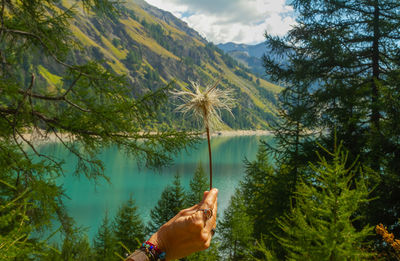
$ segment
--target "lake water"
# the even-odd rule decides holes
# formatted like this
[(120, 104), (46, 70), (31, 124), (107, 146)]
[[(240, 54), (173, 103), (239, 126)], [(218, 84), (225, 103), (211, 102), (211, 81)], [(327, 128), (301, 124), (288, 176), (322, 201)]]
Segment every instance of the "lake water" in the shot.
[[(165, 186), (172, 183), (174, 175), (178, 172), (181, 176), (181, 182), (185, 189), (189, 189), (189, 183), (198, 164), (202, 162), (204, 170), (208, 174), (208, 154), (207, 143), (204, 139), (200, 144), (186, 152), (184, 151), (175, 157), (173, 164), (158, 171), (143, 168), (139, 168), (136, 161), (114, 147), (109, 148), (102, 152), (100, 159), (105, 163), (105, 173), (110, 179), (110, 184), (103, 180), (96, 185), (83, 177), (79, 178), (72, 175), (75, 165), (75, 159), (61, 145), (56, 143), (43, 145), (42, 150), (62, 158), (66, 161), (65, 167), (66, 177), (59, 181), (63, 183), (67, 196), (66, 205), (69, 213), (76, 221), (78, 225), (86, 228), (90, 239), (95, 235), (106, 210), (112, 218), (121, 204), (128, 199), (131, 193), (135, 200), (141, 216), (146, 223), (149, 218), (149, 212), (156, 204)], [(213, 154), (213, 186), (219, 189), (219, 196), (218, 200), (219, 206), (218, 213), (220, 217), (229, 203), (230, 198), (239, 182), (243, 177), (245, 172), (244, 159), (255, 160), (260, 139), (269, 141), (272, 137), (260, 136), (239, 136), (237, 137), (213, 137), (211, 142)]]

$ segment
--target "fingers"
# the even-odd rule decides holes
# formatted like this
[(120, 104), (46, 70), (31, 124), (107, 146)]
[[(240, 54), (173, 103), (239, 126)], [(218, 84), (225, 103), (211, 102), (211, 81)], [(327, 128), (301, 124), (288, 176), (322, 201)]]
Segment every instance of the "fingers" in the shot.
[(202, 199), (201, 203), (204, 202), (204, 201), (207, 196), (209, 192), (210, 191), (204, 191), (203, 195), (203, 199)]
[(213, 213), (212, 217), (208, 220), (206, 222), (206, 228), (205, 228), (210, 234), (211, 232), (211, 230), (216, 227), (217, 210), (217, 197), (214, 202), (213, 207), (212, 206)]
[[(214, 188), (212, 190), (208, 192), (204, 192), (205, 199), (204, 197), (202, 204), (198, 204), (200, 205), (199, 209), (210, 209), (212, 210), (212, 214), (211, 218), (203, 220), (205, 221), (204, 227), (207, 232), (211, 234), (211, 230), (216, 226), (217, 204), (218, 189)], [(204, 218), (204, 213), (201, 213), (201, 218)]]
[(210, 247), (212, 238), (212, 236), (211, 234), (208, 238), (207, 242), (205, 244), (205, 248), (208, 249)]
[[(198, 204), (182, 211), (182, 214), (187, 216), (191, 215), (191, 219), (193, 223), (201, 224), (198, 222), (201, 222), (203, 228), (208, 234), (211, 233), (211, 229), (215, 227), (216, 221), (217, 204), (217, 200), (218, 190), (214, 188), (210, 191), (205, 191), (203, 196), (203, 200)], [(212, 216), (207, 218), (206, 213), (203, 211), (206, 209), (210, 209), (212, 212)], [(209, 213), (211, 212), (206, 212)]]
[(203, 203), (205, 199), (209, 192), (210, 191), (204, 191), (203, 197), (202, 201), (195, 205), (192, 205), (194, 206), (188, 208), (181, 211), (181, 214), (190, 215), (196, 212), (197, 212), (201, 205), (203, 205)]
[(204, 191), (203, 193), (203, 197), (201, 201), (196, 205), (200, 208), (201, 208), (204, 202), (207, 197), (207, 196), (209, 193), (209, 191)]
[(190, 212), (197, 209), (198, 207), (198, 205), (193, 205), (193, 206), (183, 210), (186, 211)]
[(206, 192), (204, 193), (205, 197), (202, 204), (201, 203), (200, 208), (205, 209), (210, 208), (208, 209), (213, 209), (215, 203), (217, 199), (218, 191), (218, 189), (214, 188), (208, 192), (206, 196)]

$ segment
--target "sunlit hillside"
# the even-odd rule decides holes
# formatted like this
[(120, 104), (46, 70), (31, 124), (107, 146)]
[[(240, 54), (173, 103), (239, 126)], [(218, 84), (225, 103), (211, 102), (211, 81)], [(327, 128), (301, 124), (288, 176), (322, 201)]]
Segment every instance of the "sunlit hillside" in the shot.
[[(140, 0), (131, 0), (118, 7), (120, 15), (105, 17), (84, 11), (80, 5), (72, 6), (72, 1), (62, 1), (61, 9), (72, 8), (78, 15), (74, 23), (70, 25), (74, 36), (78, 41), (78, 46), (86, 56), (101, 61), (103, 66), (119, 74), (127, 75), (132, 88), (132, 95), (138, 96), (150, 90), (155, 90), (164, 86), (172, 80), (176, 81), (176, 88), (186, 88), (191, 81), (198, 81), (203, 86), (214, 83), (221, 76), (220, 88), (228, 88), (233, 90), (237, 103), (233, 111), (235, 118), (228, 115), (222, 115), (227, 128), (242, 129), (255, 129), (268, 128), (268, 122), (272, 120), (276, 111), (276, 94), (280, 91), (280, 87), (254, 75), (243, 66), (212, 44), (208, 42), (186, 24), (169, 13), (152, 6)], [(57, 66), (44, 62), (44, 66), (40, 67), (40, 74), (50, 88), (56, 84), (60, 73)], [(171, 104), (159, 115), (160, 123), (171, 125), (175, 125), (177, 116)], [(82, 52), (78, 55), (71, 55), (74, 62), (84, 61), (86, 57), (82, 57)], [(192, 120), (188, 119), (182, 124), (187, 127), (193, 126)]]

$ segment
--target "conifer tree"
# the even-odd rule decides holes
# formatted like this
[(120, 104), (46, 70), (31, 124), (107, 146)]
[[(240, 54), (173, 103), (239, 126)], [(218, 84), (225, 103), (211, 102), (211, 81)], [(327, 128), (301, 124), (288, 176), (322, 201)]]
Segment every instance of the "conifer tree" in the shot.
[(225, 260), (230, 260), (234, 261), (239, 260), (252, 260), (250, 253), (251, 248), (250, 247), (254, 241), (253, 235), (253, 221), (250, 216), (246, 212), (246, 203), (242, 193), (238, 188), (231, 198), (229, 206), (224, 212), (223, 218), (218, 224), (218, 228), (219, 238), (221, 242), (220, 248), (228, 258)]
[(149, 235), (155, 232), (165, 223), (175, 216), (179, 211), (187, 206), (185, 202), (186, 195), (183, 187), (182, 187), (179, 174), (176, 174), (172, 185), (167, 185), (163, 191), (159, 200), (156, 205), (150, 212), (150, 216), (151, 218), (146, 228), (148, 236)]
[(220, 251), (219, 242), (214, 238), (211, 243), (209, 248), (206, 250), (200, 251), (193, 254), (183, 259), (183, 260), (190, 261), (217, 261), (222, 260)]
[[(193, 139), (189, 135), (173, 130), (168, 130), (155, 134), (148, 132), (148, 127), (156, 117), (159, 106), (167, 100), (167, 87), (135, 97), (131, 96), (136, 86), (130, 86), (124, 75), (117, 75), (114, 71), (81, 53), (78, 42), (73, 36), (69, 25), (76, 22), (75, 13), (84, 10), (89, 14), (95, 14), (105, 19), (115, 17), (117, 1), (105, 0), (88, 0), (70, 1), (48, 0), (44, 1), (12, 0), (0, 0), (0, 166), (0, 179), (13, 187), (0, 185), (0, 201), (2, 208), (2, 215), (12, 216), (14, 209), (6, 207), (6, 202), (14, 202), (17, 198), (16, 207), (24, 210), (16, 218), (24, 216), (29, 222), (13, 222), (14, 226), (1, 231), (7, 238), (15, 235), (13, 231), (24, 231), (24, 236), (18, 236), (13, 248), (6, 248), (9, 253), (5, 256), (13, 256), (32, 251), (34, 255), (40, 252), (31, 250), (40, 247), (39, 240), (34, 239), (31, 232), (57, 229), (50, 226), (56, 218), (62, 225), (61, 230), (67, 231), (69, 223), (64, 221), (65, 215), (58, 215), (63, 207), (63, 188), (53, 180), (63, 174), (63, 160), (51, 154), (44, 154), (38, 148), (36, 140), (47, 140), (51, 136), (56, 140), (77, 159), (76, 174), (93, 179), (104, 177), (104, 168), (97, 156), (104, 146), (117, 145), (131, 155), (137, 157), (140, 163), (152, 166), (163, 165), (171, 160), (171, 153), (177, 152), (182, 147), (192, 143)], [(45, 79), (43, 72), (50, 68), (50, 75), (57, 74), (60, 78), (57, 84)], [(72, 7), (63, 4), (77, 4)], [(18, 228), (21, 223), (24, 227)]]
[(171, 202), (174, 200), (171, 192), (172, 188), (169, 184), (163, 191), (160, 198), (157, 203), (157, 204), (150, 212), (150, 218), (151, 218), (146, 227), (146, 234), (148, 235), (152, 234), (157, 231), (159, 227), (174, 216), (174, 212), (171, 210), (170, 205), (171, 207)]
[[(28, 258), (32, 252), (38, 252), (43, 251), (43, 246), (32, 240), (31, 242), (27, 241), (33, 232), (34, 228), (28, 225), (27, 224), (28, 218), (26, 204), (27, 206), (29, 200), (28, 191), (24, 191), (9, 201), (4, 200), (0, 196), (0, 260), (15, 260), (17, 257)], [(0, 186), (2, 186), (3, 191), (9, 190), (17, 195), (17, 188), (1, 180), (0, 181)]]
[[(315, 152), (310, 148), (315, 148), (315, 134), (309, 130), (318, 128), (315, 124), (312, 104), (308, 98), (310, 94), (306, 84), (297, 83), (296, 85), (284, 89), (279, 95), (279, 105), (278, 118), (271, 122), (271, 128), (274, 134), (274, 141), (273, 146), (269, 143), (262, 141), (262, 143), (267, 149), (271, 156), (273, 156), (278, 166), (285, 166), (290, 169), (292, 180), (292, 184), (295, 184), (298, 177), (298, 172), (307, 165), (307, 160), (311, 157), (307, 154)], [(291, 191), (295, 190), (292, 186)]]
[[(319, 162), (315, 165), (311, 165), (313, 174), (308, 181), (303, 180), (299, 183), (296, 193), (296, 206), (286, 217), (278, 221), (285, 235), (277, 238), (288, 252), (287, 260), (364, 260), (372, 255), (364, 250), (366, 237), (371, 235), (372, 227), (368, 226), (357, 229), (353, 223), (360, 218), (359, 211), (368, 201), (369, 192), (365, 182), (363, 172), (355, 162), (348, 169), (348, 152), (344, 152), (341, 145), (332, 152), (328, 152), (328, 156), (333, 160), (328, 160), (318, 154)], [(354, 179), (355, 175), (360, 177)]]
[(197, 167), (193, 177), (190, 182), (190, 191), (188, 192), (187, 201), (189, 206), (191, 206), (200, 203), (203, 198), (204, 192), (208, 190), (208, 188), (209, 190), (207, 177), (205, 173), (201, 163), (199, 163)]
[(186, 198), (186, 192), (183, 187), (181, 183), (181, 177), (178, 172), (174, 177), (174, 180), (172, 186), (172, 197), (175, 199), (171, 202), (172, 204), (172, 211), (175, 213), (174, 216), (181, 210), (187, 207), (188, 207), (188, 205), (185, 200)]
[(93, 241), (93, 247), (95, 254), (96, 259), (101, 260), (108, 260), (110, 261), (114, 260), (118, 260), (116, 253), (115, 255), (117, 243), (111, 222), (108, 215), (108, 211), (106, 211), (102, 223), (98, 229), (98, 231)]
[[(67, 238), (64, 240), (61, 253), (61, 257), (60, 261), (90, 261), (94, 259), (95, 258), (95, 254), (92, 249), (87, 235), (83, 234), (79, 235), (80, 234), (76, 235), (77, 236)], [(52, 261), (58, 260), (56, 259), (52, 259)]]
[(256, 160), (250, 162), (246, 160), (246, 174), (244, 180), (241, 184), (241, 188), (246, 205), (246, 212), (251, 218), (251, 222), (247, 225), (252, 227), (254, 239), (260, 241), (262, 240), (269, 250), (273, 251), (279, 258), (283, 259), (285, 251), (277, 241), (275, 235), (279, 235), (281, 230), (276, 222), (276, 219), (283, 216), (286, 212), (290, 210), (292, 191), (295, 186), (293, 183), (293, 172), (291, 167), (287, 167), (283, 164), (275, 169), (270, 162), (270, 158), (265, 148), (261, 145), (258, 152)]
[(140, 246), (140, 243), (144, 241), (145, 237), (145, 228), (142, 220), (138, 213), (138, 209), (132, 195), (131, 195), (128, 201), (123, 204), (119, 209), (115, 217), (113, 224), (113, 228), (116, 240), (120, 244), (124, 244), (117, 247), (117, 251), (120, 256), (124, 257), (128, 254), (126, 248), (132, 252)]
[[(396, 233), (400, 230), (398, 222), (400, 205), (398, 197), (400, 193), (398, 159), (400, 148), (396, 116), (400, 105), (392, 99), (400, 90), (398, 83), (395, 79), (400, 69), (398, 31), (400, 27), (400, 4), (398, 0), (347, 1), (335, 0), (331, 1), (321, 0), (296, 0), (291, 2), (297, 14), (297, 23), (284, 38), (267, 35), (267, 43), (271, 50), (264, 59), (267, 74), (275, 81), (282, 80), (293, 94), (300, 86), (303, 90), (300, 104), (306, 105), (306, 110), (302, 112), (301, 130), (313, 133), (313, 138), (326, 147), (332, 147), (336, 136), (349, 151), (349, 162), (353, 162), (358, 156), (362, 164), (371, 168), (381, 176), (381, 182), (372, 197), (379, 197), (379, 201), (372, 201), (366, 211), (369, 217), (369, 223), (376, 224), (383, 222), (388, 225), (394, 225)], [(315, 162), (312, 154), (317, 148), (301, 140), (300, 160)], [(290, 120), (286, 122), (293, 129), (297, 125), (296, 116), (289, 113)], [(291, 132), (283, 131), (283, 140), (287, 139), (288, 143), (292, 143)], [(281, 62), (282, 57), (286, 62)]]
[(58, 243), (53, 247), (52, 251), (48, 251), (45, 255), (37, 260), (44, 261), (88, 261), (95, 260), (96, 256), (92, 249), (89, 241), (88, 236), (81, 231), (74, 231), (65, 237), (59, 250)]

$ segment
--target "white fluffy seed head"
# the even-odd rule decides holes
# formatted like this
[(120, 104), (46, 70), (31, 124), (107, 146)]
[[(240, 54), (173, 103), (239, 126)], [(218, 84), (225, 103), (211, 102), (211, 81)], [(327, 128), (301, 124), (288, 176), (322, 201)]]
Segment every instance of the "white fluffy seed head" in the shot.
[(189, 113), (193, 115), (196, 119), (202, 122), (206, 128), (214, 128), (218, 127), (222, 123), (221, 114), (221, 110), (226, 110), (233, 116), (231, 109), (234, 103), (234, 99), (232, 97), (232, 92), (228, 90), (221, 90), (216, 88), (219, 82), (219, 79), (215, 84), (207, 86), (204, 91), (202, 91), (199, 84), (195, 82), (190, 82), (193, 89), (192, 91), (173, 91), (171, 92), (175, 98), (180, 100), (183, 103), (177, 107), (176, 110), (185, 114)]

